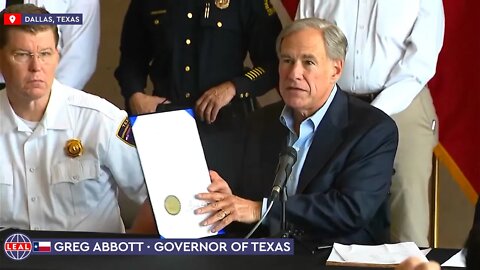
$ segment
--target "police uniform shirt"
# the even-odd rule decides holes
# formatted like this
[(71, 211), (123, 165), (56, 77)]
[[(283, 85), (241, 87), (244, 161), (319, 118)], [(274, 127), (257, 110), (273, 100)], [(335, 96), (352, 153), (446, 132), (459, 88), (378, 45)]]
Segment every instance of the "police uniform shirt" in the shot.
[[(226, 81), (232, 81), (236, 89), (236, 101), (261, 94), (277, 86), (278, 80), (278, 61), (275, 50), (275, 40), (281, 29), (281, 24), (275, 11), (269, 0), (187, 0), (183, 1), (167, 0), (163, 1), (147, 0), (132, 0), (124, 21), (121, 42), (121, 54), (120, 63), (115, 73), (126, 101), (135, 92), (142, 91), (146, 86), (146, 79), (148, 75), (153, 83), (155, 95), (166, 97), (175, 104), (191, 106), (205, 91)], [(253, 63), (254, 67), (246, 71), (243, 62), (248, 52)]]
[[(10, 105), (5, 91), (0, 91), (0, 179), (0, 226), (34, 230), (57, 230), (80, 231), (125, 232), (117, 200), (117, 189), (121, 188), (129, 197), (141, 204), (146, 198), (146, 190), (137, 152), (131, 141), (127, 136), (128, 129), (126, 113), (103, 99), (71, 88), (54, 81), (49, 102), (43, 118), (32, 132), (23, 120), (16, 115)], [(66, 142), (72, 139), (80, 139), (83, 150), (80, 155), (68, 156), (65, 150)]]

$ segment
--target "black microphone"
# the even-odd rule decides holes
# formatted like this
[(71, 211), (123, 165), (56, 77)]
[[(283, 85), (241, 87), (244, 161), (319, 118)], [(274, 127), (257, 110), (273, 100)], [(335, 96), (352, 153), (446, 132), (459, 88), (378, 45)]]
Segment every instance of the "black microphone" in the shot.
[(279, 160), (278, 164), (275, 178), (270, 197), (269, 198), (269, 202), (274, 201), (279, 195), (281, 190), (284, 186), (292, 171), (292, 168), (295, 163), (297, 159), (297, 153), (294, 148), (289, 146), (284, 149), (279, 155)]

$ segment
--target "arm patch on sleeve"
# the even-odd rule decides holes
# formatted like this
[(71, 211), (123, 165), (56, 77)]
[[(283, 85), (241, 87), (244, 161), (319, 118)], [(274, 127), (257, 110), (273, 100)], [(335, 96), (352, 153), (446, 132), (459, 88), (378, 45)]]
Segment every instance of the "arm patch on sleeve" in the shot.
[(127, 116), (122, 123), (118, 128), (117, 133), (117, 137), (125, 143), (129, 145), (129, 146), (136, 147), (135, 141), (134, 139), (132, 130), (129, 119)]

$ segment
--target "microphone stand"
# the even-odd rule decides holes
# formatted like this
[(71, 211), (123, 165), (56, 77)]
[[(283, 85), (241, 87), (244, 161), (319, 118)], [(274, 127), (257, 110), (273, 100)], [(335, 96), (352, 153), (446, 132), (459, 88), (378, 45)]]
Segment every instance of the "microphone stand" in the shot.
[(279, 199), (281, 204), (280, 228), (280, 231), (278, 235), (281, 238), (292, 238), (296, 241), (301, 242), (300, 237), (296, 231), (291, 229), (292, 228), (287, 228), (286, 215), (286, 203), (288, 199), (287, 189), (285, 184), (281, 187), (281, 191), (279, 195)]
[(297, 230), (289, 228), (287, 228), (286, 215), (286, 203), (288, 199), (287, 189), (286, 186), (286, 181), (282, 187), (279, 198), (281, 203), (281, 230), (279, 234), (280, 239), (281, 238), (290, 238), (294, 239), (295, 242), (298, 243), (304, 248), (312, 254), (315, 254), (316, 250), (311, 248), (311, 246), (307, 244), (305, 240), (301, 239), (302, 235), (302, 233), (297, 231)]
[(297, 155), (296, 150), (292, 147), (288, 147), (282, 151), (279, 157), (279, 162), (271, 194), (268, 200), (268, 206), (266, 212), (262, 215), (260, 219), (245, 237), (246, 240), (251, 236), (260, 225), (268, 214), (277, 198), (280, 200), (281, 208), (280, 233), (275, 235), (276, 237), (283, 238), (293, 238), (298, 243), (313, 254), (314, 252), (301, 238), (303, 233), (295, 228), (287, 228), (286, 215), (286, 203), (288, 199), (287, 189), (286, 184), (292, 171), (292, 168), (297, 160)]
[(289, 238), (291, 234), (291, 233), (288, 229), (287, 231), (286, 220), (286, 202), (288, 199), (287, 189), (285, 185), (284, 185), (280, 194), (281, 208), (281, 237), (284, 238)]
[[(281, 187), (281, 191), (280, 189), (279, 195), (281, 202), (281, 229), (280, 236), (277, 237), (279, 238), (290, 238), (290, 233), (287, 229), (286, 222), (286, 202), (288, 198), (285, 182)], [(254, 226), (250, 231), (244, 238), (245, 239), (249, 239), (251, 236), (256, 230), (260, 225), (269, 213), (277, 197), (273, 197), (273, 198), (268, 200), (268, 204), (267, 209), (260, 219)]]
[[(274, 238), (292, 238), (295, 242), (300, 244), (304, 249), (308, 251), (313, 255), (316, 251), (316, 249), (309, 245), (303, 240), (301, 238), (301, 234), (295, 230), (287, 229), (286, 214), (286, 202), (288, 199), (287, 188), (283, 185), (280, 193), (281, 207), (281, 230), (279, 234), (275, 234)], [(250, 231), (243, 239), (249, 239), (266, 217), (270, 211), (274, 203), (275, 199), (270, 201), (269, 201), (266, 212), (262, 215), (260, 219)]]

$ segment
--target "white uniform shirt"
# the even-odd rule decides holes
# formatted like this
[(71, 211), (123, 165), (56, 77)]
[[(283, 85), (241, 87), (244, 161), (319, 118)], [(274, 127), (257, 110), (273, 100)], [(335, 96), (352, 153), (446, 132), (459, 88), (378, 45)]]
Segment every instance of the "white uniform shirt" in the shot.
[[(56, 78), (64, 84), (77, 89), (83, 89), (96, 69), (97, 57), (100, 39), (100, 11), (99, 0), (25, 0), (24, 3), (30, 3), (44, 8), (51, 13), (79, 13), (83, 14), (83, 25), (58, 25), (60, 37), (58, 47), (61, 56), (59, 65), (56, 74)], [(6, 0), (0, 0), (0, 7), (5, 9)]]
[(438, 55), (443, 43), (444, 29), (444, 14), (442, 0), (300, 0), (296, 18), (303, 18), (312, 17), (323, 18), (335, 23), (346, 35), (348, 42), (348, 50), (342, 76), (338, 83), (344, 91), (360, 94), (381, 92), (371, 104), (390, 115), (400, 112), (406, 109), (435, 73)]
[[(146, 198), (146, 188), (136, 148), (128, 144), (118, 136), (127, 114), (104, 99), (71, 88), (54, 81), (49, 102), (44, 116), (33, 132), (14, 112), (9, 103), (5, 90), (0, 93), (0, 226), (37, 230), (51, 230), (121, 232), (125, 232), (117, 200), (118, 187), (138, 203), (142, 203)], [(80, 139), (84, 148), (82, 156), (68, 157), (64, 149), (67, 141), (75, 138)]]

